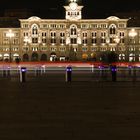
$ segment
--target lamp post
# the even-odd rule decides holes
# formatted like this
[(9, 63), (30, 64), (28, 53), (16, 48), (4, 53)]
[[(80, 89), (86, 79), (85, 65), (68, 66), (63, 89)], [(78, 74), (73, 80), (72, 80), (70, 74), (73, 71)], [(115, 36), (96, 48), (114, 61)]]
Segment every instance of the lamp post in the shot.
[[(132, 42), (130, 43), (134, 44), (135, 42), (135, 38), (137, 35), (137, 33), (134, 28), (132, 28), (129, 33), (129, 35), (128, 33), (129, 36), (132, 40)], [(133, 67), (133, 82), (137, 81), (136, 80), (136, 70), (134, 65)], [(131, 58), (135, 61), (134, 57), (135, 57), (134, 53), (132, 57), (134, 58)], [(133, 48), (133, 51), (135, 51), (135, 48)]]
[(118, 52), (118, 48), (120, 40), (120, 39), (117, 35), (114, 39), (114, 40), (116, 44), (116, 49), (117, 55), (117, 59), (118, 61), (118, 56), (119, 56)]
[(137, 37), (137, 33), (134, 28), (132, 29), (131, 29), (128, 35), (129, 35), (129, 37), (133, 39), (133, 43), (135, 43), (135, 39), (134, 41), (135, 37), (136, 35)]
[(11, 46), (12, 42), (10, 41), (12, 41), (12, 37), (14, 37), (14, 34), (11, 29), (6, 33), (6, 37), (10, 38), (9, 39), (9, 46), (10, 44), (9, 49), (9, 61), (12, 62), (11, 53)]
[[(129, 33), (128, 36), (129, 34), (129, 36), (132, 40), (133, 41), (129, 43), (132, 43), (133, 46), (135, 43), (135, 38), (137, 35), (137, 33), (134, 28), (132, 28)], [(133, 48), (133, 51), (135, 51), (135, 48)], [(133, 55), (133, 60), (135, 60), (134, 57)]]
[[(41, 44), (42, 46), (42, 43), (40, 39), (38, 42), (38, 48), (37, 52), (39, 49), (39, 55), (41, 56), (42, 49)], [(40, 56), (40, 58), (41, 58), (41, 57)]]

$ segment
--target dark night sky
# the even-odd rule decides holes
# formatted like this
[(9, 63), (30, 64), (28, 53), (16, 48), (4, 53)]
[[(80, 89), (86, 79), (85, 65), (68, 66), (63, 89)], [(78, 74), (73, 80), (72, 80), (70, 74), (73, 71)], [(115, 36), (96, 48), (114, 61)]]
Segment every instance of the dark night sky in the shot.
[[(64, 11), (63, 5), (67, 5), (68, 1), (68, 0), (28, 0), (2, 0), (0, 6), (1, 4), (1, 11), (3, 11), (6, 9), (17, 9), (24, 8), (32, 10), (35, 12), (36, 16), (38, 16), (42, 18), (51, 18), (49, 17), (58, 18), (64, 18), (65, 14), (65, 9)], [(106, 17), (109, 15), (113, 15), (113, 13), (117, 12), (130, 11), (136, 11), (140, 9), (139, 6), (139, 0), (117, 0), (79, 0), (79, 3), (83, 5), (84, 5), (83, 14), (83, 18), (99, 18)]]

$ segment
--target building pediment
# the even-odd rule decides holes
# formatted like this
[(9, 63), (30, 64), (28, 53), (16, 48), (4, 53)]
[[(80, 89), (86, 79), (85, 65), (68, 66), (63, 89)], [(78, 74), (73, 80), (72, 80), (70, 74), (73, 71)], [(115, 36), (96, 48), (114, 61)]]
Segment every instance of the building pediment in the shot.
[(111, 16), (107, 18), (108, 20), (112, 21), (116, 21), (120, 19), (121, 18), (119, 18), (115, 16)]
[(41, 19), (42, 18), (40, 18), (36, 16), (33, 16), (27, 19), (30, 20), (37, 21)]

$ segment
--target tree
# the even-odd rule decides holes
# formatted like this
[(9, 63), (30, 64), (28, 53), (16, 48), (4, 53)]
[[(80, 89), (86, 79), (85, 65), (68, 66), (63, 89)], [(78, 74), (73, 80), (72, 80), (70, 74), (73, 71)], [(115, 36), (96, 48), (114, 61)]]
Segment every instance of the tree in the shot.
[(18, 65), (20, 61), (20, 58), (17, 57), (16, 59), (15, 57), (15, 61)]
[(113, 63), (117, 62), (118, 60), (118, 54), (113, 51), (112, 52), (108, 51), (105, 52), (101, 54), (102, 62), (108, 64), (110, 67), (111, 72), (112, 76), (112, 81), (115, 82), (117, 77), (116, 76), (116, 65), (112, 64)]
[(108, 63), (113, 63), (118, 61), (118, 54), (113, 51), (114, 52), (109, 52), (108, 55)]
[(101, 54), (101, 60), (103, 63), (107, 63), (110, 64), (118, 61), (118, 54), (113, 51), (112, 52), (108, 51), (104, 52)]

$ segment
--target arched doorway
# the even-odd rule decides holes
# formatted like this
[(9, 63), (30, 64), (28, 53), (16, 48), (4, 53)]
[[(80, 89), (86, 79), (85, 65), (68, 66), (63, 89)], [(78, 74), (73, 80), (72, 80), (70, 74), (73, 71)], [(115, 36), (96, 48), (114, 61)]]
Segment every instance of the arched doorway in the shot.
[(0, 55), (0, 61), (4, 60), (3, 59), (3, 57), (1, 53)]
[(34, 52), (31, 57), (31, 61), (38, 61), (38, 54)]
[(28, 54), (24, 54), (23, 57), (23, 61), (29, 61), (29, 57)]
[(55, 52), (52, 52), (50, 55), (50, 61), (56, 61), (57, 60), (57, 56)]
[(64, 56), (60, 56), (59, 60), (61, 61), (65, 61), (66, 59), (66, 57)]
[(3, 56), (4, 61), (7, 61), (5, 62), (9, 61), (9, 57), (10, 59), (9, 54), (4, 54), (4, 58)]
[(40, 60), (43, 61), (47, 61), (47, 55), (46, 54), (42, 54)]
[(119, 61), (125, 61), (125, 54), (119, 54)]
[(15, 53), (13, 56), (13, 60), (15, 61), (18, 57), (19, 59), (19, 54)]

